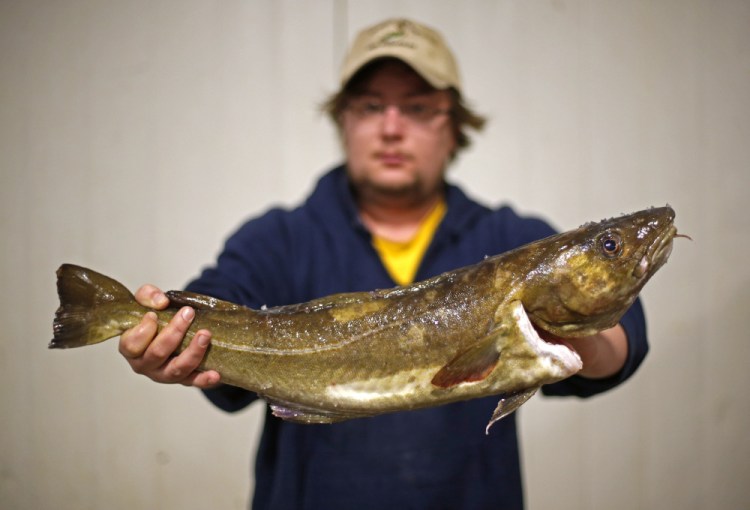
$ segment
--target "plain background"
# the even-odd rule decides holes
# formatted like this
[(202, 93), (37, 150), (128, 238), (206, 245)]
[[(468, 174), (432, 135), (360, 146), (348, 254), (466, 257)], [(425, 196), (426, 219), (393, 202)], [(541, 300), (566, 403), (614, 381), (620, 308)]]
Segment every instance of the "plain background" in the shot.
[(624, 387), (587, 401), (536, 398), (520, 410), (526, 491), (529, 509), (737, 509), (750, 507), (750, 341), (746, 325), (750, 310), (750, 217), (746, 206), (750, 168), (750, 2), (743, 0), (356, 1), (200, 0), (0, 0), (0, 320), (0, 508), (9, 509), (244, 508), (252, 491), (252, 461), (263, 404), (231, 416), (214, 409), (197, 390), (158, 385), (132, 373), (116, 351), (116, 341), (76, 351), (50, 351), (51, 323), (56, 306), (55, 270), (62, 262), (80, 263), (110, 275), (134, 289), (145, 282), (178, 289), (216, 256), (226, 236), (245, 220), (274, 205), (293, 206), (310, 191), (318, 175), (341, 159), (335, 132), (316, 108), (337, 86), (337, 71), (346, 45), (360, 28), (393, 15), (411, 16), (442, 30), (458, 57), (469, 101), (492, 121), (450, 171), (450, 179), (487, 204), (511, 203), (522, 212), (541, 215), (561, 229), (655, 205), (671, 204), (677, 212), (677, 227), (695, 241), (678, 239), (670, 261), (644, 290), (652, 351), (640, 371)]

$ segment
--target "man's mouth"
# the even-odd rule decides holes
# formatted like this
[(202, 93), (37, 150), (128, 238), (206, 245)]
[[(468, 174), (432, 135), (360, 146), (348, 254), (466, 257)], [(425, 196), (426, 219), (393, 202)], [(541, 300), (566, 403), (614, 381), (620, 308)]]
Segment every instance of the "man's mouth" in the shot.
[(387, 166), (399, 166), (403, 164), (407, 159), (406, 155), (400, 152), (379, 152), (376, 157), (383, 164)]

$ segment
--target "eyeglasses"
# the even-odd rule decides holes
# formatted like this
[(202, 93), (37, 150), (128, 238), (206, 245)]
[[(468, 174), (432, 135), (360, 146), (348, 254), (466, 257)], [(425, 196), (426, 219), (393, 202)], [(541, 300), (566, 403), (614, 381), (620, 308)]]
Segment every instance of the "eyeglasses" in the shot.
[(451, 113), (451, 109), (433, 107), (426, 102), (421, 100), (410, 101), (403, 104), (389, 104), (381, 102), (377, 100), (366, 98), (354, 98), (348, 102), (346, 108), (362, 120), (373, 120), (382, 117), (390, 106), (394, 107), (398, 110), (400, 115), (412, 122), (418, 124), (426, 124), (438, 116)]

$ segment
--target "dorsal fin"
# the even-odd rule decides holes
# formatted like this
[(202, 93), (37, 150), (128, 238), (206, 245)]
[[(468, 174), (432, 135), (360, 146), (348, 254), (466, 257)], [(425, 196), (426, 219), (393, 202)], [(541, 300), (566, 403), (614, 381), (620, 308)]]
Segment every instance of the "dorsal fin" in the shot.
[(196, 309), (201, 309), (225, 311), (233, 311), (245, 309), (240, 305), (201, 294), (185, 291), (173, 291), (165, 292), (171, 304), (177, 306), (190, 306)]

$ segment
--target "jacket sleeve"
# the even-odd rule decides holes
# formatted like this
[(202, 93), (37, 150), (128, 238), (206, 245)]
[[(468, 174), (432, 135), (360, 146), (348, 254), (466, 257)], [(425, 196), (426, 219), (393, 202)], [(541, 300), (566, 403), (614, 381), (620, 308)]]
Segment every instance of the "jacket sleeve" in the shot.
[(230, 413), (239, 411), (243, 409), (253, 402), (258, 399), (258, 395), (242, 388), (226, 385), (221, 385), (215, 388), (202, 390), (207, 399), (212, 403), (219, 408)]

